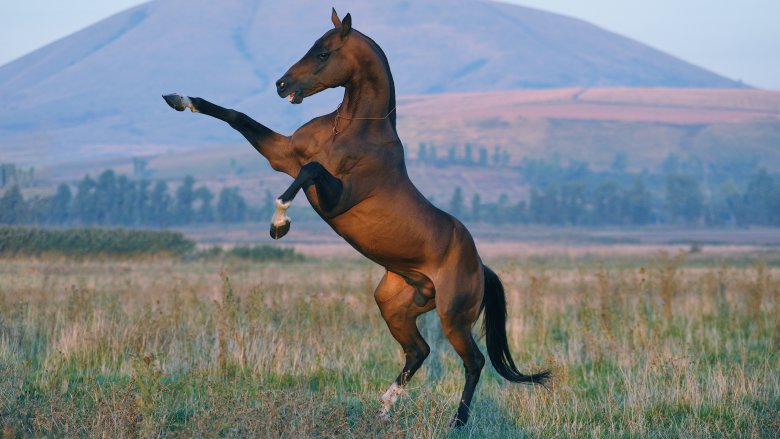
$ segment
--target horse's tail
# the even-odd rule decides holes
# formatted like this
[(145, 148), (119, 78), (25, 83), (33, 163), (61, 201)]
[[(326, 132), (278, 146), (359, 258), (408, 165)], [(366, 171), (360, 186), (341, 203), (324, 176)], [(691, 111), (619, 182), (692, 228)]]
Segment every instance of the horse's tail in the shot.
[(506, 302), (504, 289), (500, 279), (490, 268), (484, 265), (485, 283), (485, 288), (482, 306), (484, 310), (483, 328), (485, 333), (488, 355), (496, 371), (503, 377), (512, 382), (520, 383), (545, 384), (551, 377), (551, 372), (547, 370), (530, 375), (526, 375), (518, 371), (511, 356), (508, 345), (506, 330)]

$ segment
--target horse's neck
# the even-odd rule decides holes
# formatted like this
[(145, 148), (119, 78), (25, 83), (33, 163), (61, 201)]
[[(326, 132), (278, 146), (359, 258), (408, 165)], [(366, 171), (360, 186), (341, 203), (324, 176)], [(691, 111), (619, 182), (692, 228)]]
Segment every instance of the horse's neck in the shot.
[(395, 93), (392, 76), (381, 51), (371, 40), (365, 37), (365, 45), (362, 49), (364, 53), (364, 58), (360, 64), (360, 70), (353, 75), (353, 79), (346, 84), (344, 97), (340, 109), (340, 114), (347, 118), (360, 119), (386, 118), (395, 108)]
[(340, 116), (354, 120), (364, 119), (383, 118), (388, 114), (389, 98), (388, 93), (380, 91), (375, 88), (370, 84), (362, 84), (348, 84), (345, 88), (344, 97), (340, 106)]

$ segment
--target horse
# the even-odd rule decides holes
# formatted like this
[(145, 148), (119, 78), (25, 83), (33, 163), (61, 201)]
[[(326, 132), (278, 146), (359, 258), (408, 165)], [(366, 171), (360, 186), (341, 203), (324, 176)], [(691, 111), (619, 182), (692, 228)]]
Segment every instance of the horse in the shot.
[(334, 8), (331, 14), (332, 26), (276, 83), (277, 95), (299, 105), (308, 97), (328, 88), (344, 87), (344, 98), (335, 111), (313, 119), (288, 136), (277, 133), (240, 112), (218, 106), (204, 99), (173, 94), (162, 96), (171, 107), (179, 111), (187, 109), (222, 120), (243, 135), (256, 150), (268, 160), (272, 169), (290, 175), (295, 180), (277, 200), (270, 232), (275, 240), (287, 234), (291, 222), (285, 213), (296, 194), (302, 189), (311, 206), (332, 229), (361, 254), (383, 267), (385, 271), (374, 293), (375, 300), (391, 334), (404, 350), (405, 362), (401, 372), (380, 399), (379, 416), (388, 421), (391, 407), (431, 351), (419, 331), (415, 320), (421, 315), (436, 308), (444, 334), (462, 360), (465, 371), (465, 384), (451, 426), (460, 428), (467, 423), (472, 400), (485, 360), (472, 334), (472, 328), (480, 314), (484, 312), (483, 327), (488, 355), (496, 371), (510, 382), (544, 385), (551, 376), (549, 370), (528, 375), (518, 372), (507, 343), (505, 293), (500, 278), (482, 262), (471, 234), (460, 221), (431, 204), (414, 185), (407, 174), (402, 144), (397, 133), (395, 87), (387, 58), (377, 42), (353, 28), (350, 13), (340, 20)]

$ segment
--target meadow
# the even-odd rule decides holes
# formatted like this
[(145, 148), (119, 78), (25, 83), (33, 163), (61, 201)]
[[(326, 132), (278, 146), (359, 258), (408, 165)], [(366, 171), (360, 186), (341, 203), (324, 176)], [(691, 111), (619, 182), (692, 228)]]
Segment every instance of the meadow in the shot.
[(31, 436), (106, 437), (595, 437), (779, 437), (780, 425), (780, 270), (775, 257), (711, 257), (654, 251), (637, 257), (583, 256), (554, 258), (495, 255), (487, 260), (505, 282), (509, 307), (508, 332), (516, 363), (523, 372), (551, 367), (556, 377), (548, 389), (508, 384), (486, 365), (477, 392), (469, 425), (458, 432), (447, 429), (463, 384), (463, 369), (457, 356), (441, 333), (435, 312), (422, 317), (418, 323), (433, 352), (393, 409), (390, 424), (377, 419), (378, 399), (400, 370), (403, 356), (380, 316), (371, 294), (382, 273), (377, 266), (356, 258), (293, 258), (287, 261), (259, 261), (216, 255), (191, 260), (169, 257), (97, 258), (77, 260), (55, 256), (0, 258), (0, 426), (3, 437)]

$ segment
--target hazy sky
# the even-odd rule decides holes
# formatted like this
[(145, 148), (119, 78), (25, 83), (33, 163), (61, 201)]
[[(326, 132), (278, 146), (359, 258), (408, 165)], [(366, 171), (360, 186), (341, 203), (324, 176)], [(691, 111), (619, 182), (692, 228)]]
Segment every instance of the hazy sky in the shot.
[[(538, 8), (583, 19), (606, 29), (634, 39), (730, 78), (742, 80), (749, 84), (763, 88), (780, 89), (780, 1), (775, 0), (505, 0), (509, 2)], [(144, 2), (140, 0), (0, 0), (0, 66), (33, 50), (129, 7)]]

